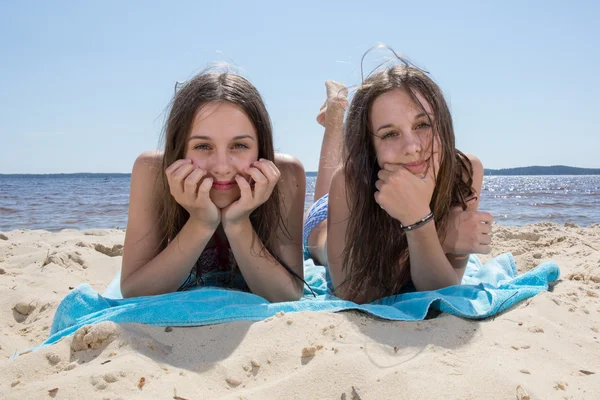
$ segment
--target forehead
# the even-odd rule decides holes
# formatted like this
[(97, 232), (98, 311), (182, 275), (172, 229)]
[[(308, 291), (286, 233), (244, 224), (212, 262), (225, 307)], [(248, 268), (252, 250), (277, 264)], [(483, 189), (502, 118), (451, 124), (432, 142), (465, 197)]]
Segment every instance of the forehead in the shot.
[(199, 134), (203, 136), (218, 137), (237, 136), (241, 134), (251, 135), (256, 138), (257, 134), (254, 125), (248, 116), (240, 107), (228, 102), (218, 103), (213, 102), (204, 105), (197, 110), (194, 116), (191, 129), (190, 134)]
[[(408, 119), (410, 120), (422, 113), (420, 106), (412, 100), (409, 94), (403, 89), (394, 89), (382, 94), (375, 99), (371, 107), (370, 118), (373, 125), (378, 125), (399, 122)], [(415, 92), (417, 98), (422, 105), (426, 112), (432, 114), (432, 109), (430, 105), (419, 92)]]

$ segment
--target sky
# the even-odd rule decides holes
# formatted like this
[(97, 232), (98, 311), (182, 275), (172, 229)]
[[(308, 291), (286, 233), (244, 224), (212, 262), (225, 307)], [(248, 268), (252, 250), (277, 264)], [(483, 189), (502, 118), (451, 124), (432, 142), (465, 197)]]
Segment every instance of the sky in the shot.
[[(0, 173), (130, 172), (135, 158), (143, 151), (157, 148), (175, 81), (187, 80), (211, 63), (227, 62), (236, 66), (261, 92), (273, 121), (276, 150), (299, 157), (308, 172), (317, 168), (323, 129), (314, 119), (325, 98), (325, 80), (332, 79), (354, 86), (361, 82), (361, 57), (371, 47), (383, 42), (429, 72), (442, 89), (453, 115), (457, 149), (477, 155), (487, 169), (535, 165), (566, 165), (599, 169), (600, 133), (596, 117), (600, 106), (600, 45), (600, 2), (530, 1), (309, 1), (112, 1), (79, 2), (57, 1), (0, 2)], [(381, 54), (370, 53), (363, 67), (374, 66)]]

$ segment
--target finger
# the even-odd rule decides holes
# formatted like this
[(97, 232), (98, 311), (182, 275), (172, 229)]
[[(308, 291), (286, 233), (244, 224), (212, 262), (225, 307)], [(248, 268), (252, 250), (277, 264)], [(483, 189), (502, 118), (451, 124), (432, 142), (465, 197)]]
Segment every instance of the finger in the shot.
[(262, 171), (255, 167), (250, 167), (245, 170), (249, 174), (256, 184), (260, 184), (265, 185), (268, 183), (268, 180), (262, 172)]
[(380, 170), (378, 173), (378, 178), (383, 181), (387, 180), (390, 177), (392, 173), (386, 170)]
[(375, 184), (376, 188), (380, 191), (384, 183), (382, 180), (377, 180)]
[(251, 202), (253, 199), (252, 190), (249, 183), (240, 175), (236, 175), (234, 178), (238, 184), (238, 185), (240, 189), (240, 201), (246, 201)]
[(189, 200), (193, 202), (197, 196), (198, 185), (202, 178), (206, 175), (206, 171), (199, 168), (196, 168), (188, 175), (184, 181), (184, 193)]
[(281, 176), (281, 173), (277, 167), (272, 161), (264, 159), (259, 160), (264, 167), (263, 173), (267, 178), (269, 182), (267, 186), (266, 191), (263, 195), (265, 201), (270, 196), (278, 182)]
[(182, 165), (186, 164), (190, 164), (192, 163), (191, 160), (187, 159), (180, 159), (171, 164), (165, 171), (165, 172), (168, 176), (170, 174), (177, 169)]
[(480, 254), (488, 254), (491, 252), (492, 248), (492, 246), (490, 245), (478, 245), (480, 246), (476, 246), (476, 250), (475, 253)]
[(187, 177), (194, 169), (194, 166), (191, 164), (182, 164), (176, 169), (168, 175), (167, 174), (167, 179), (171, 190), (175, 190), (178, 192), (183, 192), (184, 190), (183, 182)]
[(487, 235), (480, 235), (480, 240), (479, 238), (480, 243), (478, 244), (483, 245), (490, 245), (492, 241), (491, 237)]
[(261, 203), (265, 201), (270, 195), (276, 182), (270, 181), (265, 177), (265, 182), (256, 182), (253, 187), (253, 195), (254, 199), (258, 199)]
[(491, 214), (487, 212), (483, 212), (479, 211), (478, 214), (479, 217), (481, 221), (490, 224), (492, 224), (494, 219), (492, 214)]
[(251, 167), (247, 169), (247, 170), (251, 177), (255, 181), (254, 188), (253, 198), (263, 199), (268, 190), (269, 181), (258, 168)]
[(189, 164), (186, 163), (181, 165), (170, 174), (172, 178), (176, 181), (182, 181), (196, 168), (193, 164), (189, 163)]
[(385, 209), (382, 203), (383, 199), (383, 198), (380, 192), (378, 191), (377, 190), (374, 194), (374, 197), (376, 202), (380, 207), (381, 208), (385, 210)]
[(402, 168), (402, 166), (395, 164), (385, 163), (383, 169), (384, 170), (391, 172), (394, 172)]
[(268, 160), (262, 159), (254, 163), (254, 166), (260, 169), (263, 174), (271, 183), (275, 183), (279, 180), (280, 172), (277, 168), (274, 163)]
[(210, 198), (210, 192), (212, 188), (214, 182), (214, 178), (210, 177), (205, 177), (202, 181), (198, 187), (197, 197), (195, 198), (204, 200)]
[(273, 171), (273, 175), (278, 181), (281, 176), (281, 172), (277, 166), (273, 161), (268, 160), (264, 160), (264, 161), (269, 168)]
[(479, 227), (481, 233), (488, 235), (491, 233), (492, 229), (491, 225), (485, 223), (481, 223)]

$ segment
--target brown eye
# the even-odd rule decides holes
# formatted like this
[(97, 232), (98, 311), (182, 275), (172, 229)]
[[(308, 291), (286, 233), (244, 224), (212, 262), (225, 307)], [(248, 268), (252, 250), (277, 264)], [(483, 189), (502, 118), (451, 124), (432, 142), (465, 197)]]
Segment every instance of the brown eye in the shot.
[(382, 141), (383, 140), (397, 136), (399, 134), (395, 131), (389, 131), (381, 136)]
[(194, 146), (194, 149), (201, 150), (210, 150), (210, 146), (207, 144), (198, 144)]
[(425, 122), (421, 122), (415, 127), (415, 131), (416, 130), (426, 129), (430, 127), (430, 124)]

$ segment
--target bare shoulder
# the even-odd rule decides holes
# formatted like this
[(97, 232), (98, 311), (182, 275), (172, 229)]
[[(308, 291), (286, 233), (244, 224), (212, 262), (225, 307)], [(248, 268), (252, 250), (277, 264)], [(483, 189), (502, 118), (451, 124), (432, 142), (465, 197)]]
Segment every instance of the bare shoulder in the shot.
[(476, 156), (472, 154), (465, 154), (465, 155), (470, 162), (472, 166), (473, 170), (473, 174), (479, 174), (483, 175), (483, 166), (481, 160)]
[(149, 151), (145, 151), (140, 154), (136, 159), (134, 165), (134, 170), (137, 166), (138, 169), (160, 169), (162, 164), (163, 152), (155, 150), (151, 150)]
[(275, 156), (275, 163), (278, 168), (282, 174), (282, 176), (285, 174), (290, 174), (296, 176), (305, 174), (304, 166), (300, 160), (290, 155), (281, 153), (277, 153)]
[(140, 186), (133, 185), (141, 181), (147, 184), (152, 183), (152, 187), (158, 177), (158, 174), (162, 167), (163, 153), (159, 151), (145, 151), (138, 156), (135, 161), (133, 167), (131, 179), (132, 183), (132, 188), (136, 188)]
[(284, 190), (295, 190), (295, 189), (305, 185), (306, 177), (304, 167), (300, 160), (288, 154), (277, 153), (275, 156), (275, 163), (281, 174), (280, 182), (283, 186)]
[(458, 153), (463, 162), (471, 165), (471, 171), (467, 170), (462, 170), (462, 175), (465, 180), (469, 179), (469, 174), (470, 174), (474, 182), (484, 179), (483, 178), (484, 169), (482, 163), (478, 157), (472, 154), (466, 153)]
[(330, 185), (330, 201), (339, 201), (340, 199), (344, 199), (344, 203), (346, 203), (346, 181), (343, 166), (339, 166), (333, 173), (332, 178)]
[(333, 215), (338, 216), (346, 217), (349, 211), (350, 205), (349, 207), (347, 192), (345, 175), (343, 166), (339, 166), (333, 173), (329, 191), (329, 199), (328, 199), (330, 211)]
[[(475, 196), (479, 199), (481, 195), (481, 190), (483, 182), (484, 169), (482, 163), (479, 158), (474, 155), (470, 154), (464, 154), (471, 164), (472, 168), (472, 188), (475, 192)], [(478, 207), (479, 200), (469, 206), (474, 208)]]

